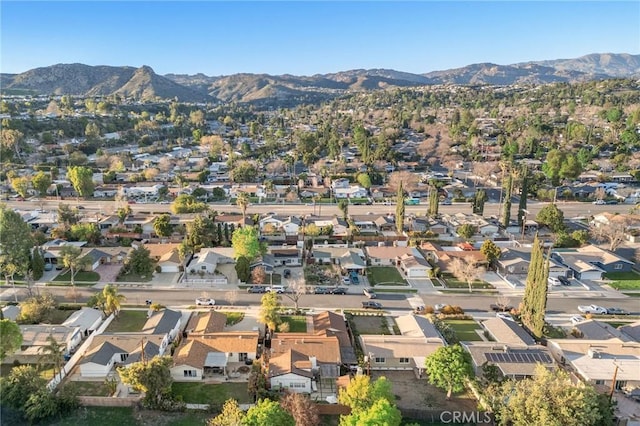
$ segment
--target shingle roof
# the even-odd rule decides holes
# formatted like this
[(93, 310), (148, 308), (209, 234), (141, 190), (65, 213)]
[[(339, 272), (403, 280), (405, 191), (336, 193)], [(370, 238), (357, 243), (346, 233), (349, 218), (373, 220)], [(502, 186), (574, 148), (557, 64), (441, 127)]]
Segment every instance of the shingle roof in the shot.
[(493, 337), (497, 342), (504, 344), (520, 346), (526, 346), (535, 345), (535, 340), (521, 327), (516, 322), (498, 318), (493, 318), (482, 322), (482, 325)]
[(279, 354), (273, 357), (269, 360), (269, 370), (268, 377), (270, 378), (286, 374), (291, 373), (310, 378), (313, 377), (313, 373), (309, 369), (311, 368), (311, 364), (309, 360), (309, 356), (290, 349), (285, 352)]
[(142, 332), (152, 334), (163, 334), (168, 333), (175, 328), (177, 324), (182, 318), (182, 313), (168, 309), (165, 309), (159, 312), (154, 312), (142, 328)]
[(196, 334), (203, 334), (214, 333), (223, 331), (226, 323), (226, 315), (216, 311), (209, 311), (205, 313), (199, 313), (191, 317), (186, 329), (189, 335)]

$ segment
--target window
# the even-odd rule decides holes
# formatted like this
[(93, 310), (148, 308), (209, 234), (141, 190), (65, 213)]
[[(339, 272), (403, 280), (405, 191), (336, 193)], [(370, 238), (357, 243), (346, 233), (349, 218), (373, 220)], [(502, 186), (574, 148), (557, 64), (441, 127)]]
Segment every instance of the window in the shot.
[(202, 265), (201, 268), (202, 270), (206, 270), (207, 266), (206, 268), (206, 265)]
[(126, 361), (129, 355), (130, 354), (122, 353), (120, 355), (120, 362), (122, 362)]
[(306, 384), (302, 382), (290, 382), (289, 385), (290, 389), (291, 388), (303, 389), (306, 388)]
[(378, 364), (384, 364), (386, 361), (387, 360), (383, 357), (375, 357), (375, 363)]
[(621, 263), (617, 263), (614, 265), (614, 269), (617, 270), (621, 270), (623, 268), (623, 264)]
[(605, 381), (603, 380), (596, 380), (595, 383), (595, 385), (604, 385)]
[(410, 361), (410, 359), (408, 358), (400, 358), (399, 361), (400, 364), (408, 364)]
[(615, 385), (615, 389), (617, 390), (621, 390), (627, 387), (627, 382), (625, 381), (616, 381)]
[(197, 377), (197, 371), (195, 370), (183, 370), (183, 373), (184, 377)]

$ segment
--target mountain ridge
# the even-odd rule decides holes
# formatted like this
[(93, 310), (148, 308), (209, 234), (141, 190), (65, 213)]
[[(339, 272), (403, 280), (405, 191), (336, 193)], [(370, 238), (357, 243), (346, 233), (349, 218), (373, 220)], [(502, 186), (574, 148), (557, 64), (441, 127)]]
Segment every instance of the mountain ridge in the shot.
[(375, 90), (393, 87), (406, 87), (449, 84), (460, 85), (495, 85), (568, 83), (611, 78), (629, 78), (640, 77), (640, 55), (604, 53), (595, 53), (576, 58), (525, 62), (508, 65), (488, 63), (478, 63), (459, 68), (416, 74), (384, 68), (358, 69), (308, 76), (238, 73), (225, 76), (208, 76), (202, 72), (194, 75), (182, 74), (157, 75), (150, 66), (144, 65), (140, 67), (74, 64), (59, 64), (36, 68), (17, 74), (0, 73), (0, 87), (3, 92), (10, 90), (22, 90), (44, 95), (57, 95), (100, 96), (117, 95), (143, 101), (162, 99), (177, 99), (184, 102), (245, 102), (249, 103), (274, 101), (287, 103), (310, 102), (328, 99), (350, 91)]

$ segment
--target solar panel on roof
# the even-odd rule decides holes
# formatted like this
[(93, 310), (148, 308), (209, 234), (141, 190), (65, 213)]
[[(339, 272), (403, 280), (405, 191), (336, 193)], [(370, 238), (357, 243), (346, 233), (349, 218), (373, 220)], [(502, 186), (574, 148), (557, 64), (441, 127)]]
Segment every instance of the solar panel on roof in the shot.
[(485, 356), (488, 361), (498, 363), (534, 363), (538, 362), (548, 364), (550, 364), (552, 361), (549, 355), (543, 352), (493, 352), (489, 353), (485, 353)]

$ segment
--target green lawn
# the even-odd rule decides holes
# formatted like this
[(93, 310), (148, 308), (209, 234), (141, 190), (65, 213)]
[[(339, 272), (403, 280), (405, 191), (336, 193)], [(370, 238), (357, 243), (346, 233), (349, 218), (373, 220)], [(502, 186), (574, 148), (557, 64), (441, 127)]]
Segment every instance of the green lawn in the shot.
[[(98, 282), (100, 278), (99, 274), (93, 271), (80, 271), (75, 274), (74, 282), (76, 286), (93, 285)], [(70, 283), (70, 272), (68, 271), (63, 274), (61, 274), (54, 278), (53, 282), (59, 282)]]
[(482, 339), (476, 332), (476, 330), (482, 331), (482, 330), (478, 323), (472, 320), (444, 320), (445, 324), (446, 323), (454, 330), (459, 341), (482, 341)]
[(117, 318), (112, 321), (105, 331), (108, 332), (139, 332), (147, 320), (147, 310), (122, 310)]
[(141, 276), (132, 272), (132, 273), (124, 275), (120, 275), (118, 276), (116, 281), (119, 282), (150, 282), (153, 277), (153, 273), (147, 276)]
[(49, 426), (67, 426), (90, 425), (113, 426), (135, 426), (140, 425), (140, 422), (136, 421), (132, 407), (81, 407), (68, 416), (60, 420), (53, 420), (49, 422), (40, 423)]
[(386, 317), (382, 316), (359, 316), (355, 315), (351, 317), (352, 324), (358, 335), (375, 334), (379, 334), (390, 335), (392, 334), (388, 326), (389, 324)]
[(307, 330), (306, 316), (281, 316), (281, 321), (289, 324), (289, 332), (298, 332), (305, 333)]
[(231, 398), (235, 399), (240, 403), (249, 403), (253, 402), (251, 397), (247, 392), (247, 383), (234, 383), (208, 384), (197, 382), (193, 383), (181, 382), (174, 382), (172, 385), (172, 393), (177, 396), (181, 396), (186, 403), (203, 404), (209, 404), (222, 405), (226, 400)]
[(394, 267), (370, 267), (367, 271), (368, 275), (368, 279), (372, 286), (383, 284), (386, 285), (400, 285), (404, 286), (408, 284), (406, 282), (402, 277), (399, 271)]
[[(461, 281), (452, 276), (447, 274), (443, 274), (442, 279), (446, 284), (447, 288), (461, 288), (468, 289), (468, 283), (465, 281)], [(477, 280), (472, 283), (472, 289), (495, 289), (492, 285), (487, 282), (481, 280)]]
[(640, 274), (633, 272), (628, 272), (608, 273), (603, 276), (608, 279), (613, 280), (610, 286), (618, 290), (640, 290)]
[(226, 316), (226, 325), (229, 326), (234, 325), (240, 322), (244, 317), (244, 313), (240, 312), (223, 312)]
[[(53, 369), (51, 365), (27, 364), (20, 364), (23, 365), (30, 365), (36, 369), (41, 377), (49, 380), (53, 378)], [(0, 364), (0, 376), (6, 377), (10, 374), (12, 369), (14, 368), (14, 364)]]
[(91, 382), (85, 381), (74, 381), (67, 384), (77, 390), (78, 395), (85, 396), (110, 396), (110, 392), (107, 385), (102, 381), (95, 381)]

